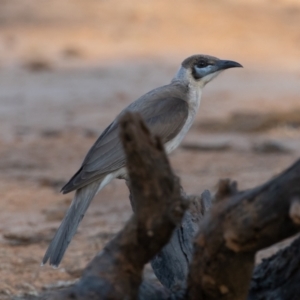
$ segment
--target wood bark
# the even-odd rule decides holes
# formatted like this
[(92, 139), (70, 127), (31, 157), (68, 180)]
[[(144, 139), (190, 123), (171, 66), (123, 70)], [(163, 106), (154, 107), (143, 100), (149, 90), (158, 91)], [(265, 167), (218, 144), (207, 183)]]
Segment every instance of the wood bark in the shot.
[(173, 293), (180, 292), (182, 293), (186, 287), (186, 280), (189, 270), (189, 266), (192, 260), (193, 254), (193, 241), (195, 236), (198, 231), (200, 222), (204, 216), (205, 213), (210, 209), (211, 203), (211, 196), (209, 191), (204, 191), (200, 197), (196, 196), (187, 196), (182, 189), (182, 197), (187, 198), (190, 204), (189, 208), (186, 212), (182, 221), (175, 229), (169, 242), (164, 247), (151, 261), (151, 263), (154, 273), (161, 283)]
[(254, 266), (254, 257), (256, 252), (273, 244), (293, 235), (299, 231), (300, 217), (299, 201), (300, 197), (300, 161), (297, 161), (294, 165), (272, 180), (256, 188), (241, 192), (237, 191), (236, 184), (229, 181), (221, 181), (216, 198), (217, 202), (212, 207), (211, 211), (200, 225), (199, 231), (194, 244), (194, 257), (190, 269), (188, 281), (188, 299), (203, 299), (207, 300), (214, 299), (223, 299), (238, 300), (247, 298), (250, 281)]
[(250, 289), (247, 300), (263, 300), (268, 299), (273, 300), (298, 300), (300, 297), (300, 255), (300, 238), (298, 238), (288, 247), (280, 251), (271, 257), (264, 260), (260, 265), (256, 266), (251, 279)]

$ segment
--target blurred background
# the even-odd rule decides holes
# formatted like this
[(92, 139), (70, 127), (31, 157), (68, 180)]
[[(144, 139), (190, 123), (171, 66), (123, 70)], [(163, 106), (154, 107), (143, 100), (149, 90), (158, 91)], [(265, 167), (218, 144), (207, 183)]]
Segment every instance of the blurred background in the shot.
[[(180, 177), (186, 192), (199, 194), (205, 189), (213, 190), (219, 178), (237, 179), (240, 189), (250, 188), (264, 182), (287, 167), (300, 156), (300, 0), (294, 0), (129, 0), (50, 0), (0, 0), (0, 263), (0, 299), (11, 299), (13, 295), (36, 295), (40, 289), (49, 289), (68, 284), (77, 278), (86, 264), (124, 224), (131, 214), (125, 183), (117, 180), (108, 186), (96, 197), (66, 255), (59, 270), (54, 270), (47, 266), (40, 268), (41, 259), (72, 198), (72, 194), (62, 195), (58, 191), (79, 167), (86, 153), (101, 132), (122, 108), (152, 88), (169, 83), (184, 58), (193, 54), (202, 53), (240, 62), (245, 69), (232, 69), (223, 73), (206, 87), (195, 123), (181, 146), (171, 157), (172, 166)], [(280, 244), (259, 255), (258, 259), (277, 250)]]

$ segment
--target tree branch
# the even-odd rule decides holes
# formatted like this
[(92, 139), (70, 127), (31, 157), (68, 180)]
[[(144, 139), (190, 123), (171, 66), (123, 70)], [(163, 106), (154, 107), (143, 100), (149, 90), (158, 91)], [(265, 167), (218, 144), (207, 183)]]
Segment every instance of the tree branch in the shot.
[(151, 260), (154, 256), (169, 240), (175, 227), (180, 223), (187, 206), (185, 199), (181, 197), (179, 181), (171, 169), (162, 144), (159, 138), (151, 136), (141, 118), (135, 114), (128, 113), (120, 119), (120, 134), (127, 160), (127, 166), (130, 188), (134, 201), (135, 213), (120, 233), (106, 245), (104, 249), (90, 262), (78, 284), (71, 288), (55, 295), (53, 299), (125, 299), (137, 299), (139, 288), (142, 281), (142, 273), (144, 265)]
[(247, 296), (254, 263), (255, 252), (293, 235), (299, 231), (299, 221), (298, 199), (300, 195), (300, 160), (292, 166), (280, 175), (259, 187), (243, 192), (238, 192), (235, 184), (227, 183), (227, 188), (223, 187), (225, 182), (221, 182), (219, 192), (217, 192), (218, 200), (200, 226), (199, 232), (194, 244), (194, 258), (190, 270), (188, 281), (188, 299), (228, 299), (232, 300), (245, 299)]
[(278, 299), (282, 300), (286, 299), (291, 300), (298, 300), (300, 293), (300, 287), (299, 283), (300, 279), (300, 271), (299, 267), (300, 261), (300, 238), (298, 238), (288, 247), (278, 252), (270, 258), (266, 259), (260, 264), (254, 270), (250, 286), (250, 291), (247, 300), (270, 299)]
[[(152, 137), (140, 117), (132, 114), (127, 114), (122, 117), (120, 125), (121, 137), (127, 159), (128, 181), (132, 206), (135, 213), (123, 229), (89, 264), (78, 284), (69, 289), (55, 293), (51, 299), (59, 300), (64, 299), (137, 299), (141, 300), (154, 299), (163, 300), (172, 299), (239, 300), (247, 298), (251, 276), (254, 266), (254, 257), (256, 252), (295, 234), (300, 228), (300, 160), (280, 175), (255, 189), (239, 192), (236, 183), (229, 180), (221, 180), (211, 210), (207, 213), (210, 206), (210, 195), (207, 191), (200, 197), (187, 197), (180, 188), (179, 181), (170, 168), (163, 146), (157, 137)], [(296, 241), (293, 245), (278, 254), (256, 268), (251, 285), (249, 300), (277, 295), (275, 299), (294, 299), (280, 297), (287, 294), (286, 289), (292, 290), (289, 295), (299, 291), (297, 284), (300, 274), (295, 268), (299, 259), (293, 257), (298, 255), (300, 242)], [(151, 260), (154, 271), (162, 285), (147, 281), (142, 282), (142, 272), (145, 264)], [(268, 283), (270, 277), (277, 286)], [(192, 242), (196, 233), (194, 246)], [(189, 208), (184, 215), (189, 202)], [(270, 276), (273, 271), (277, 272)]]

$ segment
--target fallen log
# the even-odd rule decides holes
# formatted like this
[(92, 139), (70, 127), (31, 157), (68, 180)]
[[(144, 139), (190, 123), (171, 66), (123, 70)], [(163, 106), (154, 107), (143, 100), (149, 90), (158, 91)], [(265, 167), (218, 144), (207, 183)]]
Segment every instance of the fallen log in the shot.
[(262, 263), (255, 267), (250, 284), (250, 289), (247, 300), (279, 299), (277, 300), (298, 300), (300, 297), (300, 255), (300, 238), (298, 238), (288, 247), (282, 250), (281, 250), (271, 257), (262, 261)]
[(188, 199), (190, 205), (183, 218), (181, 224), (178, 225), (174, 231), (170, 240), (164, 247), (151, 261), (151, 265), (156, 276), (163, 286), (170, 290), (173, 293), (182, 293), (186, 288), (186, 280), (189, 270), (189, 266), (193, 257), (193, 241), (195, 236), (199, 229), (199, 225), (206, 212), (210, 209), (211, 203), (211, 197), (210, 192), (207, 190), (202, 193), (200, 197), (196, 196), (187, 196), (182, 190), (182, 197)]
[[(123, 229), (89, 264), (79, 282), (71, 288), (54, 293), (50, 299), (138, 299), (142, 300), (151, 299), (165, 300), (170, 299), (219, 299), (237, 300), (244, 299), (271, 299), (290, 300), (283, 295), (293, 295), (293, 291), (297, 292), (300, 288), (289, 283), (290, 278), (295, 285), (300, 275), (300, 271), (290, 264), (299, 261), (287, 256), (298, 254), (299, 244), (295, 243), (269, 260), (256, 267), (252, 280), (249, 294), (249, 287), (254, 265), (254, 256), (257, 251), (293, 235), (299, 231), (300, 217), (300, 160), (277, 177), (258, 187), (245, 191), (238, 191), (236, 183), (229, 180), (222, 180), (213, 199), (212, 209), (208, 211), (211, 199), (210, 195), (207, 191), (200, 197), (188, 197), (180, 188), (178, 177), (173, 174), (159, 139), (151, 136), (141, 119), (137, 115), (128, 114), (121, 119), (121, 136), (128, 162), (130, 198), (135, 213)], [(151, 261), (154, 272), (161, 283), (142, 280), (142, 272), (145, 264)], [(266, 275), (274, 271), (277, 275), (271, 276), (277, 287), (270, 283)]]
[(246, 299), (254, 266), (255, 253), (259, 250), (265, 248), (293, 235), (299, 231), (300, 217), (299, 201), (300, 197), (300, 159), (291, 167), (275, 178), (256, 188), (241, 192), (237, 191), (236, 184), (229, 181), (221, 181), (216, 199), (217, 201), (201, 223), (194, 245), (194, 255), (190, 270), (188, 281), (188, 299), (216, 299), (220, 300), (225, 299), (235, 300)]

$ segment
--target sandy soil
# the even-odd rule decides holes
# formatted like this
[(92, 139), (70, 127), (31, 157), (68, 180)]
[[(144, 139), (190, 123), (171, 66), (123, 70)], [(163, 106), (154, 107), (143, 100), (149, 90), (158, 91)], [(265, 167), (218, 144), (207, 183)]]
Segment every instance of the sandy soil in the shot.
[[(52, 288), (61, 281), (65, 284), (78, 278), (83, 267), (123, 225), (131, 214), (125, 182), (116, 181), (105, 188), (94, 200), (59, 269), (55, 270), (48, 266), (40, 267), (42, 257), (73, 196), (63, 195), (58, 191), (80, 165), (85, 154), (104, 128), (124, 106), (151, 89), (169, 82), (185, 56), (200, 52), (237, 60), (246, 68), (226, 71), (207, 86), (196, 121), (181, 147), (171, 157), (172, 165), (181, 178), (183, 186), (188, 193), (200, 193), (207, 188), (213, 190), (219, 178), (229, 177), (238, 180), (241, 189), (252, 188), (280, 172), (300, 156), (300, 143), (299, 118), (290, 122), (290, 113), (300, 109), (300, 7), (296, 1), (253, 1), (251, 5), (246, 1), (66, 1), (62, 4), (57, 0), (42, 5), (33, 0), (15, 2), (2, 0), (0, 12), (0, 245), (0, 299), (12, 299), (13, 295), (36, 294), (43, 289)], [(250, 121), (235, 119), (233, 129), (215, 130), (204, 125), (219, 122), (230, 123), (235, 112), (250, 115)], [(263, 119), (266, 113), (274, 117), (276, 121), (266, 128), (253, 130), (259, 117)], [(280, 245), (259, 254), (259, 259), (277, 250)]]

